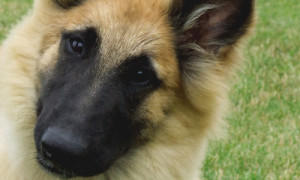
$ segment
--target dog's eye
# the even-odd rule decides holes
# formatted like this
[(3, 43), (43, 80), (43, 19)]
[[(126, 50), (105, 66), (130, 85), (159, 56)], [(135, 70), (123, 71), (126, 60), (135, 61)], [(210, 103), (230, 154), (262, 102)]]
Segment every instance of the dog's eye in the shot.
[(144, 86), (149, 84), (154, 75), (152, 71), (151, 70), (146, 68), (147, 67), (139, 67), (141, 68), (136, 68), (132, 69), (132, 70), (129, 75), (130, 82), (136, 84), (138, 84)]
[(144, 86), (143, 87), (149, 86), (156, 82), (158, 80), (156, 74), (153, 69), (152, 65), (151, 65), (149, 57), (148, 57), (144, 55), (134, 59), (129, 65), (126, 71), (126, 77), (127, 81), (134, 85)]
[(78, 54), (82, 54), (84, 49), (84, 44), (82, 40), (78, 38), (71, 38), (69, 41), (71, 50), (75, 53)]

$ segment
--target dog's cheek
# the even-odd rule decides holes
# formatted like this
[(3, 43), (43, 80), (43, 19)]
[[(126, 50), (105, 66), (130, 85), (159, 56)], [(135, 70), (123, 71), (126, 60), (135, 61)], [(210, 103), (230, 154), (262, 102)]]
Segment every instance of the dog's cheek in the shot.
[(133, 126), (137, 127), (134, 129), (139, 129), (139, 133), (137, 139), (142, 140), (149, 140), (153, 138), (157, 129), (159, 129), (160, 126), (163, 120), (167, 118), (171, 113), (174, 105), (175, 100), (176, 102), (176, 97), (174, 92), (170, 90), (164, 90), (163, 88), (159, 88), (148, 96), (143, 102), (137, 110), (133, 122)]
[(45, 75), (46, 76), (51, 74), (51, 71), (52, 73), (54, 69), (58, 59), (59, 46), (60, 42), (57, 42), (57, 43), (48, 48), (42, 55), (38, 62), (38, 70), (39, 74)]

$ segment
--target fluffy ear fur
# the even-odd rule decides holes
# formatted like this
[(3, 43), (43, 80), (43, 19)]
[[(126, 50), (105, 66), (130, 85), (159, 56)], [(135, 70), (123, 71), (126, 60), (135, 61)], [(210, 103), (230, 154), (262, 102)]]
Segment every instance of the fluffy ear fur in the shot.
[[(192, 105), (201, 112), (213, 112), (214, 115), (222, 116), (223, 112), (214, 112), (217, 111), (222, 111), (225, 97), (227, 93), (227, 87), (226, 78), (233, 72), (232, 69), (241, 57), (237, 48), (242, 37), (246, 34), (253, 23), (254, 15), (254, 8), (255, 0), (174, 0), (169, 13), (175, 28), (178, 57), (182, 73), (182, 83), (185, 95)], [(199, 101), (210, 102), (209, 104), (205, 104), (199, 103)], [(218, 116), (213, 119), (221, 119)]]
[(252, 21), (254, 5), (254, 0), (175, 0), (175, 1), (171, 10), (171, 16), (173, 17), (175, 26), (179, 32), (180, 37), (178, 41), (179, 45), (184, 45), (192, 43), (197, 45), (207, 52), (217, 55), (219, 51), (222, 47), (236, 43), (241, 36), (245, 34)]

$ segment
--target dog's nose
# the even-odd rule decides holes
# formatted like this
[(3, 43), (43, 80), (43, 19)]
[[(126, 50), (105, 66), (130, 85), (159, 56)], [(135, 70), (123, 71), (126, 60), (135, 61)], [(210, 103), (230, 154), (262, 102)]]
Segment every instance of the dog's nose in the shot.
[(58, 163), (62, 165), (71, 165), (76, 162), (85, 157), (87, 148), (81, 143), (73, 136), (67, 133), (60, 130), (52, 129), (48, 129), (42, 137), (41, 142), (41, 151), (44, 157), (45, 158), (55, 163)]

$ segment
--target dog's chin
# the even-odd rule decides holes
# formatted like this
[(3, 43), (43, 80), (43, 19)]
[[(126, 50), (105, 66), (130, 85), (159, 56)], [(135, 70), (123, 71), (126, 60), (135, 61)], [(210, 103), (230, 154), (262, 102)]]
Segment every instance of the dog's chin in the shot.
[(90, 177), (95, 176), (101, 174), (101, 172), (97, 172), (87, 171), (86, 172), (82, 170), (80, 172), (75, 170), (68, 169), (59, 165), (53, 163), (42, 157), (38, 155), (37, 158), (37, 160), (41, 167), (48, 173), (54, 176), (65, 179), (67, 178), (82, 177)]

